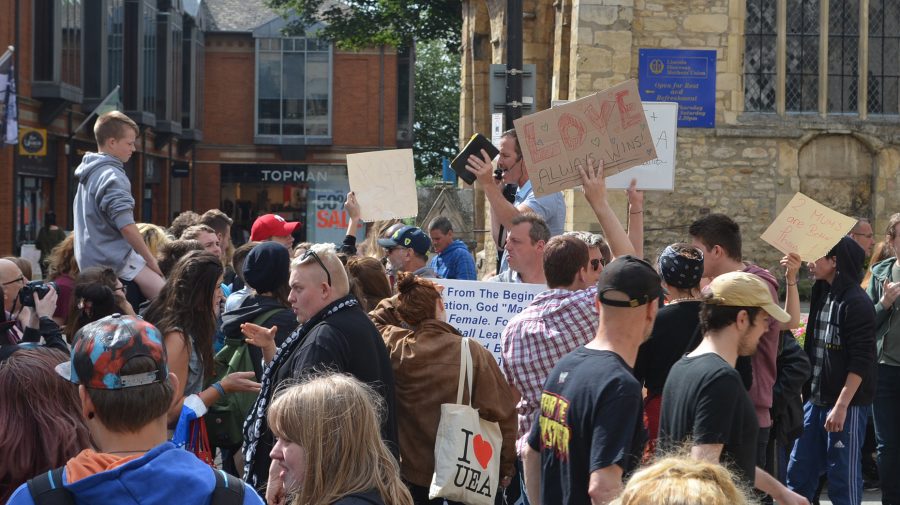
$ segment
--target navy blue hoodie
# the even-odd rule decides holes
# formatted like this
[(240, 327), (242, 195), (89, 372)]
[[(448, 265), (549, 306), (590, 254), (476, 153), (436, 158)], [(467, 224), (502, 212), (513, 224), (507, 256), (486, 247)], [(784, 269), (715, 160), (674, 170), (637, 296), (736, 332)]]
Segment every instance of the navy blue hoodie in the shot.
[[(875, 311), (871, 300), (860, 286), (862, 268), (865, 258), (865, 252), (851, 237), (845, 236), (828, 252), (827, 257), (836, 257), (837, 269), (833, 282), (829, 285), (826, 281), (820, 280), (815, 282), (812, 289), (810, 311), (804, 348), (812, 365), (816, 366), (815, 349), (815, 336), (818, 329), (818, 313), (824, 309), (827, 295), (831, 293), (834, 305), (829, 322), (835, 333), (826, 348), (820, 371), (820, 395), (823, 402), (834, 405), (845, 383), (847, 374), (851, 372), (862, 377), (862, 382), (850, 404), (856, 406), (870, 405), (874, 399), (876, 366), (875, 353)], [(810, 382), (804, 389), (804, 397), (810, 399)]]

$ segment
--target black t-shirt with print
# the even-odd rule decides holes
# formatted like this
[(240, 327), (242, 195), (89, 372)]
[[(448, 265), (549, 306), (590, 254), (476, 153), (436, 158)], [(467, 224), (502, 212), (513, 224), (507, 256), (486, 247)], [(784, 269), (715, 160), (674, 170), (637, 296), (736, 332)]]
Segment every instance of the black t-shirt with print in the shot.
[(665, 451), (676, 449), (686, 442), (691, 445), (724, 444), (721, 461), (736, 471), (744, 482), (752, 487), (754, 481), (756, 460), (758, 423), (753, 404), (743, 384), (739, 373), (727, 362), (714, 352), (697, 356), (685, 357), (673, 364), (663, 391), (659, 433), (659, 449)]
[(567, 505), (589, 505), (588, 485), (591, 472), (616, 464), (627, 474), (636, 466), (646, 438), (642, 423), (641, 387), (633, 375), (631, 368), (616, 353), (580, 347), (563, 357), (548, 376), (541, 399), (541, 407), (528, 439), (530, 447), (542, 453), (541, 497), (543, 503)]
[(640, 346), (634, 368), (636, 377), (642, 382), (650, 393), (661, 394), (670, 369), (678, 359), (695, 348), (700, 339), (699, 323), (700, 301), (686, 301), (678, 303), (671, 303), (659, 310), (650, 337)]

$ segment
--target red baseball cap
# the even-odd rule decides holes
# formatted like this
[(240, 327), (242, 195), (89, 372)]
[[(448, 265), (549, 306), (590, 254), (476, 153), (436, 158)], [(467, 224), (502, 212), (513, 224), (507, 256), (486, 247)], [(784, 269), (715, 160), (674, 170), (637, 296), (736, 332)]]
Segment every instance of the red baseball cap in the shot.
[(282, 217), (276, 214), (266, 214), (256, 219), (251, 228), (251, 241), (265, 241), (274, 236), (286, 236), (290, 235), (301, 226), (301, 222), (288, 222)]

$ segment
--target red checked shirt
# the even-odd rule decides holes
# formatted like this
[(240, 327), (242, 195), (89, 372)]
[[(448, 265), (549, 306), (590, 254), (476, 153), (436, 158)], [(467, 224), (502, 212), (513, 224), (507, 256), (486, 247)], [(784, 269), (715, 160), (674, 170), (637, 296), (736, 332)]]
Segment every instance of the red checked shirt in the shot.
[(596, 287), (577, 291), (551, 289), (538, 294), (526, 308), (512, 319), (504, 329), (501, 336), (502, 369), (509, 383), (521, 393), (521, 399), (517, 405), (518, 427), (516, 449), (518, 454), (524, 448), (534, 420), (535, 413), (539, 411), (541, 394), (545, 380), (559, 359), (593, 339), (598, 325), (598, 314), (595, 303), (596, 297)]

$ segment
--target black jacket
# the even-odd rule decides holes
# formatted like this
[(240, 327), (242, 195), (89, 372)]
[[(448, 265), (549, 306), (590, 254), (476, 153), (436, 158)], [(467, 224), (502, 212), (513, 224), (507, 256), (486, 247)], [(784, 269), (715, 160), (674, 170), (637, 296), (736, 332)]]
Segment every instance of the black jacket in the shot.
[[(812, 288), (810, 311), (804, 348), (810, 361), (815, 369), (815, 334), (819, 330), (818, 315), (823, 308), (826, 297), (831, 292), (834, 305), (829, 323), (833, 327), (834, 335), (826, 347), (820, 375), (820, 391), (822, 401), (831, 405), (835, 403), (845, 383), (847, 374), (851, 372), (862, 377), (862, 383), (851, 401), (851, 405), (860, 406), (870, 405), (874, 398), (876, 382), (875, 313), (872, 301), (860, 286), (861, 278), (860, 272), (865, 258), (865, 251), (848, 236), (843, 236), (827, 255), (837, 257), (837, 270), (834, 280), (830, 285), (822, 280), (816, 281)], [(810, 384), (804, 388), (805, 398), (810, 399)]]
[[(245, 299), (240, 308), (222, 314), (222, 331), (226, 338), (243, 338), (240, 329), (240, 325), (246, 322), (252, 322), (266, 312), (280, 307), (282, 309), (267, 319), (261, 326), (268, 328), (275, 326), (278, 328), (275, 339), (276, 346), (280, 346), (298, 325), (296, 318), (292, 310), (283, 306), (274, 297), (254, 295)], [(262, 377), (262, 350), (250, 344), (249, 351), (254, 364), (254, 370), (259, 381)]]

